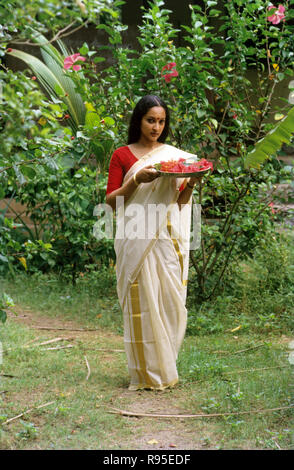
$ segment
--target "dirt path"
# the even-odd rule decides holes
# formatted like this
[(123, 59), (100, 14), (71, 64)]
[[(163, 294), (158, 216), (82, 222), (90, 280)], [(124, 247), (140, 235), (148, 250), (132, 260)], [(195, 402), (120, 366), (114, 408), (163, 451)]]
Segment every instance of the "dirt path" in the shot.
[[(180, 418), (162, 419), (125, 417), (132, 430), (133, 437), (121, 443), (123, 449), (138, 449), (160, 450), (167, 449), (184, 450), (209, 449), (207, 442), (211, 445), (212, 441), (208, 425), (203, 429), (204, 424), (199, 421), (189, 420)], [(88, 330), (81, 325), (72, 320), (63, 319), (59, 317), (52, 317), (16, 305), (14, 309), (18, 316), (9, 313), (9, 321), (17, 322), (36, 332), (36, 337), (57, 338), (55, 337), (77, 340), (88, 346), (93, 344), (97, 345), (97, 338), (99, 334), (99, 344), (106, 347), (116, 348), (121, 351), (124, 347), (122, 337), (111, 332), (99, 329)], [(125, 410), (138, 413), (169, 414), (184, 414), (188, 411), (179, 406), (183, 397), (183, 391), (180, 387), (163, 391), (130, 391), (126, 388), (119, 387), (114, 392), (114, 403), (116, 399), (123, 400)], [(102, 355), (101, 360), (115, 360), (115, 355)]]

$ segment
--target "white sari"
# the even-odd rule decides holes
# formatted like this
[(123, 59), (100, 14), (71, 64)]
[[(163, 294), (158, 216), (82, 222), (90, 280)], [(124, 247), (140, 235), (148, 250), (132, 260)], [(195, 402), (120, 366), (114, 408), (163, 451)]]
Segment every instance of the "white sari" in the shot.
[[(162, 389), (174, 385), (178, 380), (176, 364), (179, 349), (184, 337), (187, 319), (186, 302), (191, 214), (191, 200), (179, 210), (177, 202), (183, 178), (160, 177), (149, 183), (140, 184), (125, 205), (121, 205), (117, 212), (117, 228), (115, 241), (117, 284), (117, 292), (124, 316), (124, 340), (130, 377), (130, 391), (144, 388), (153, 389)], [(163, 161), (185, 159), (193, 156), (169, 145), (164, 144), (140, 158), (125, 175), (124, 183), (143, 167)]]

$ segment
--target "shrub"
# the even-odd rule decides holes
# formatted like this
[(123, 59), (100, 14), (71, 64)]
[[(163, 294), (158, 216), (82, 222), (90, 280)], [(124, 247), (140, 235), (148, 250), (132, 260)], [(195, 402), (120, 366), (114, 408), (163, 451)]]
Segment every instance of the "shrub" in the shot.
[[(31, 120), (28, 130), (22, 123), (22, 115), (16, 105), (17, 98), (11, 93), (13, 105), (3, 130), (9, 135), (13, 118), (17, 117), (15, 135), (19, 131), (18, 148), (10, 137), (11, 150), (21, 165), (11, 165), (6, 171), (11, 180), (14, 173), (18, 179), (11, 183), (23, 199), (31, 199), (35, 190), (39, 199), (38, 185), (49, 185), (48, 191), (41, 189), (40, 203), (49, 197), (47, 234), (54, 238), (53, 252), (41, 257), (41, 262), (56, 267), (65, 261), (66, 266), (73, 266), (74, 273), (87, 263), (92, 263), (97, 245), (92, 247), (89, 238), (90, 211), (93, 207), (93, 189), (95, 173), (85, 161), (92, 158), (104, 178), (113, 148), (125, 144), (129, 116), (138, 98), (147, 93), (159, 94), (169, 105), (173, 118), (169, 143), (214, 161), (215, 170), (195, 194), (195, 200), (202, 205), (202, 239), (200, 249), (190, 255), (195, 274), (197, 297), (200, 302), (217, 296), (226, 272), (239, 256), (251, 255), (266, 233), (271, 233), (274, 219), (270, 205), (272, 187), (281, 180), (290, 178), (291, 174), (275, 157), (277, 146), (266, 148), (267, 163), (261, 167), (248, 169), (246, 157), (258, 142), (267, 135), (290, 109), (288, 100), (274, 95), (278, 85), (288, 86), (293, 68), (293, 48), (294, 44), (292, 0), (287, 2), (284, 21), (273, 23), (268, 12), (268, 2), (264, 0), (250, 0), (246, 3), (234, 0), (220, 6), (220, 2), (204, 0), (203, 6), (190, 5), (191, 23), (177, 30), (170, 21), (170, 13), (163, 0), (154, 0), (143, 12), (138, 38), (140, 50), (132, 50), (124, 46), (122, 34), (128, 28), (120, 20), (120, 1), (102, 5), (103, 21), (96, 25), (109, 35), (108, 51), (113, 57), (112, 65), (98, 72), (98, 64), (103, 61), (101, 50), (92, 50), (86, 42), (76, 52), (86, 57), (81, 70), (68, 72), (85, 104), (87, 111), (84, 123), (74, 136), (64, 120), (59, 123), (60, 111), (67, 112), (63, 105), (49, 100), (30, 101), (24, 91), (24, 87), (36, 88), (26, 80), (18, 85), (27, 105), (21, 112)], [(44, 174), (38, 184), (35, 168), (28, 164), (29, 158), (45, 161), (45, 167), (57, 160), (47, 157), (57, 154), (64, 156), (68, 151), (81, 156), (75, 160), (73, 174), (58, 169), (59, 175)], [(26, 196), (26, 189), (19, 189), (24, 182), (23, 177), (36, 182), (31, 196)], [(88, 189), (73, 184), (85, 171)], [(93, 3), (89, 1), (89, 13), (93, 19)], [(42, 126), (41, 116), (46, 118), (45, 128), (40, 130)], [(110, 246), (103, 244), (102, 253), (106, 253)], [(281, 134), (274, 134), (281, 144)], [(18, 171), (23, 162), (25, 171)], [(8, 94), (4, 101), (9, 104), (10, 100)], [(42, 224), (45, 219), (37, 213)], [(182, 42), (177, 40), (183, 31)]]

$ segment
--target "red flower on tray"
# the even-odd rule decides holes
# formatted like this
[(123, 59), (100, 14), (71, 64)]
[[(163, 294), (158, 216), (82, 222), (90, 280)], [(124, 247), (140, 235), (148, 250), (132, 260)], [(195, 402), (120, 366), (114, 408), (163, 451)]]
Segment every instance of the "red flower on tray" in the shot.
[(165, 161), (160, 162), (157, 168), (161, 171), (171, 173), (184, 173), (191, 172), (191, 173), (204, 171), (209, 169), (213, 171), (213, 163), (203, 158), (198, 161), (190, 164), (191, 165), (184, 164), (185, 159), (180, 159), (176, 161), (175, 160)]

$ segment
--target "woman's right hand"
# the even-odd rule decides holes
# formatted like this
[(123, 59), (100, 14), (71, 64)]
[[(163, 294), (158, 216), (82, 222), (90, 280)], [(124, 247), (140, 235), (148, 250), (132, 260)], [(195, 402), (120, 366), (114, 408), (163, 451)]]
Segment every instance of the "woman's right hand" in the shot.
[(137, 183), (147, 183), (151, 182), (160, 176), (160, 175), (157, 170), (152, 166), (154, 165), (150, 165), (143, 168), (136, 173), (136, 179)]

